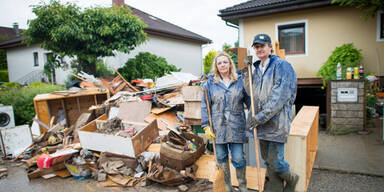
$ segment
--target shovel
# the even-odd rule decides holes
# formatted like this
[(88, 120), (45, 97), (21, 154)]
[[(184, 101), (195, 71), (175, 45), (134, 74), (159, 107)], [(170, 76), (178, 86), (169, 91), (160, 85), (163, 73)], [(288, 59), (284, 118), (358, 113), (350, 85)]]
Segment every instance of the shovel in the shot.
[[(258, 171), (257, 179), (258, 191), (260, 192), (264, 190), (264, 184), (263, 179), (265, 176), (265, 172), (262, 172), (260, 168), (260, 163), (259, 150), (257, 133), (257, 129), (256, 127), (252, 130), (254, 130), (254, 141), (256, 157), (257, 173)], [(251, 100), (251, 107), (252, 117), (256, 116), (255, 115), (254, 99), (253, 90), (252, 69), (251, 71), (252, 60), (252, 56), (246, 56), (245, 63), (247, 64), (248, 72), (248, 85), (249, 89), (246, 91), (250, 94)], [(245, 86), (247, 86), (247, 83), (245, 83)]]
[[(213, 139), (213, 151), (216, 164), (216, 169), (214, 178), (213, 191), (218, 192), (226, 191), (225, 190), (224, 174), (223, 171), (219, 169), (217, 160), (215, 143), (215, 139)], [(205, 89), (204, 91), (208, 114), (210, 127), (210, 130), (213, 134), (213, 129), (211, 115), (210, 106), (208, 98), (207, 90)]]

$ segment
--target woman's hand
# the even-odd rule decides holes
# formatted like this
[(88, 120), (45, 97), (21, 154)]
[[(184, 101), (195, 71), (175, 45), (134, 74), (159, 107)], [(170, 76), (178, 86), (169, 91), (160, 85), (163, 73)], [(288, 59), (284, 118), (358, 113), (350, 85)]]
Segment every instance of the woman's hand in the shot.
[(211, 130), (210, 126), (207, 126), (203, 128), (205, 132), (205, 135), (208, 140), (214, 140), (212, 139), (216, 138), (216, 136)]

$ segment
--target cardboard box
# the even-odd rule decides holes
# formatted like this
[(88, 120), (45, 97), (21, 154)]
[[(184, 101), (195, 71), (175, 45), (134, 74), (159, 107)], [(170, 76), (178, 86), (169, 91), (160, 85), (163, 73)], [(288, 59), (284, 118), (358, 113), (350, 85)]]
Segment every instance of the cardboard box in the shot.
[[(135, 158), (141, 153), (145, 151), (147, 147), (151, 144), (153, 140), (159, 136), (159, 134), (156, 120), (153, 121), (131, 138), (127, 138), (119, 136), (105, 134), (96, 132), (96, 120), (89, 123), (83, 127), (79, 129), (78, 135), (79, 133), (80, 142), (83, 148), (103, 152), (107, 152), (124, 155)], [(106, 114), (105, 114), (97, 118), (99, 120), (106, 120), (107, 118)]]

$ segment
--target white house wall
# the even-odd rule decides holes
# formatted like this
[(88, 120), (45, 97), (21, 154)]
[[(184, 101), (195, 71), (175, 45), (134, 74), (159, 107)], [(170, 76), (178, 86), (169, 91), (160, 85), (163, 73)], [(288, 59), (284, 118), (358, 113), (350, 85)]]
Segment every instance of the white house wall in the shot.
[[(28, 47), (19, 47), (8, 49), (7, 50), (7, 58), (8, 66), (9, 80), (10, 82), (14, 82), (31, 72), (38, 70), (43, 70), (44, 63), (45, 63), (43, 55), (47, 52), (46, 50), (42, 49), (36, 45)], [(38, 54), (39, 66), (34, 66), (34, 57), (33, 52), (38, 52)]]
[(187, 41), (172, 39), (163, 37), (155, 36), (148, 35), (148, 40), (136, 48), (128, 54), (117, 52), (115, 57), (105, 57), (105, 63), (112, 67), (117, 68), (123, 67), (129, 58), (133, 58), (140, 52), (149, 52), (158, 56), (164, 57), (169, 64), (172, 64), (181, 69), (182, 72), (187, 72), (199, 76), (202, 74), (202, 47), (200, 43), (195, 43)]

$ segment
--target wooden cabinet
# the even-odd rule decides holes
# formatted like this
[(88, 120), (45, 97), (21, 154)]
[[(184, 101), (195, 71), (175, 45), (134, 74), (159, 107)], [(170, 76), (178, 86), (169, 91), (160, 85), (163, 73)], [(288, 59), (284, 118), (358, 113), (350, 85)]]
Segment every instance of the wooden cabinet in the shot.
[[(37, 116), (38, 120), (47, 125), (49, 125), (51, 118), (54, 117), (56, 121), (60, 110), (65, 119), (68, 127), (74, 124), (79, 116), (84, 112), (88, 112), (89, 106), (95, 105), (102, 104), (105, 100), (109, 98), (109, 92), (102, 92), (95, 90), (91, 90), (89, 91), (82, 91), (75, 94), (66, 95), (59, 95), (50, 93), (46, 94), (40, 94), (34, 97), (34, 102), (35, 112)], [(40, 125), (40, 132), (42, 133), (46, 131), (46, 128)]]

